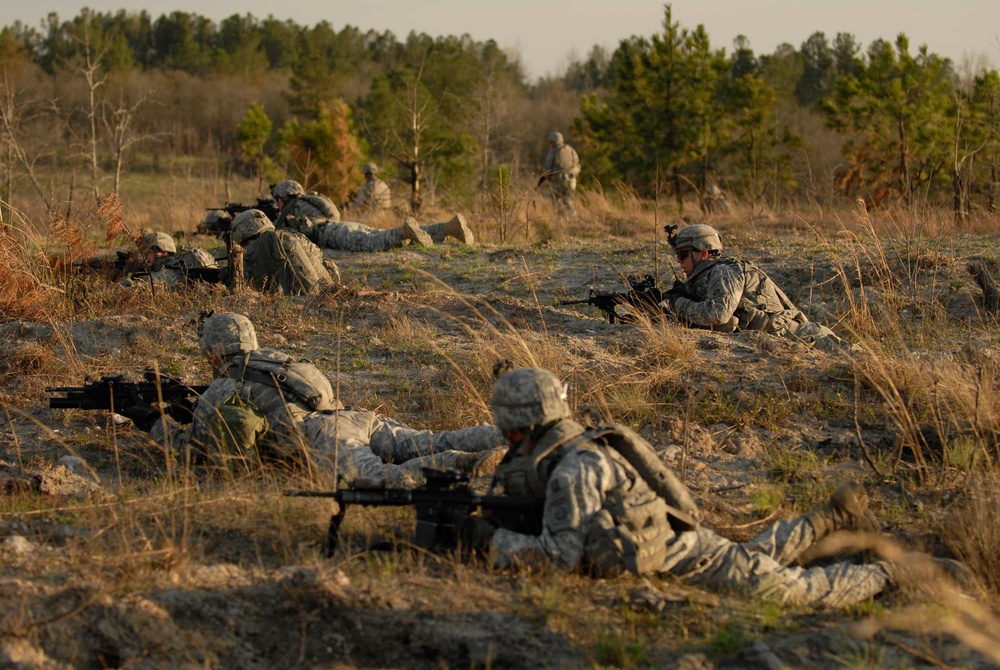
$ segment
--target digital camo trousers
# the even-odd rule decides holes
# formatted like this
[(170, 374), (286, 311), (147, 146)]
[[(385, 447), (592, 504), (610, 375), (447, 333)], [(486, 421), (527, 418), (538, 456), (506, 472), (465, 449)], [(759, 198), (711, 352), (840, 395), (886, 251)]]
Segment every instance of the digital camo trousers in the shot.
[(358, 222), (332, 222), (321, 225), (316, 243), (321, 247), (350, 251), (383, 251), (403, 245), (402, 228), (384, 229), (374, 228)]
[(672, 543), (664, 570), (689, 582), (707, 587), (739, 591), (752, 596), (777, 599), (783, 603), (799, 605), (816, 604), (835, 607), (853, 604), (867, 599), (882, 591), (889, 582), (887, 573), (879, 565), (862, 565), (844, 562), (809, 569), (789, 565), (817, 540), (815, 532), (805, 516), (779, 521), (748, 543), (735, 543), (704, 527), (683, 533)]

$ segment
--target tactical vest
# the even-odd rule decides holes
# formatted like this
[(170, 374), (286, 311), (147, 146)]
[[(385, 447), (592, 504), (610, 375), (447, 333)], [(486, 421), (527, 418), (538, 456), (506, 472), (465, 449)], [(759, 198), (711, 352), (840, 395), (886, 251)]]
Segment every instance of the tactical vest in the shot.
[[(612, 445), (623, 445), (635, 442), (635, 438), (648, 445), (641, 437), (623, 426), (610, 424), (553, 444), (543, 450), (513, 460), (497, 469), (496, 477), (508, 495), (531, 498), (543, 504), (548, 480), (563, 454), (573, 449), (598, 451), (618, 466), (615, 473), (619, 475), (616, 488), (606, 494), (602, 508), (591, 521), (585, 541), (583, 567), (597, 576), (613, 576), (627, 570), (636, 574), (652, 573), (662, 565), (667, 553), (667, 544), (675, 536), (671, 523), (671, 506), (655, 492), (637, 468)], [(641, 447), (624, 447), (623, 451), (642, 451)]]
[(315, 411), (343, 409), (342, 405), (336, 398), (329, 380), (312, 364), (298, 361), (283, 352), (263, 347), (241, 358), (235, 356), (225, 374), (233, 378), (267, 385), (278, 389), (288, 401), (299, 403)]

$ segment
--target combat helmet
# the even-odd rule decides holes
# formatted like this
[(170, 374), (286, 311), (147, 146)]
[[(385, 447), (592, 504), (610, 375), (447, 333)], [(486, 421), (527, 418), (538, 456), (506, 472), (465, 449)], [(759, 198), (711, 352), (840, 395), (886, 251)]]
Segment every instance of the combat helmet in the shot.
[(295, 197), (305, 195), (305, 191), (303, 187), (299, 182), (292, 180), (285, 180), (275, 185), (272, 189), (272, 195), (274, 198)]
[(548, 424), (557, 420), (569, 417), (571, 413), (567, 401), (567, 388), (552, 372), (539, 368), (523, 368), (508, 372), (499, 377), (495, 385), (492, 407), (495, 424), (501, 431), (517, 429), (529, 429)]
[(231, 223), (232, 217), (225, 209), (214, 209), (208, 211), (204, 220), (204, 227), (209, 230), (221, 230), (224, 223), (226, 227)]
[(204, 355), (213, 355), (227, 356), (241, 352), (252, 352), (258, 350), (258, 343), (253, 325), (246, 316), (236, 313), (214, 313), (202, 322), (198, 330), (198, 339), (199, 345)]
[(557, 145), (562, 145), (564, 142), (564, 137), (560, 132), (556, 131), (552, 131), (549, 135), (549, 142), (553, 142)]
[(702, 251), (718, 252), (723, 249), (720, 234), (713, 228), (705, 224), (694, 224), (685, 227), (677, 233), (675, 238), (671, 242), (675, 249), (683, 249), (687, 248)]
[(176, 246), (172, 237), (164, 232), (148, 232), (141, 237), (137, 244), (138, 248), (144, 253), (150, 251), (161, 251), (173, 254), (176, 253)]
[(272, 223), (262, 211), (255, 209), (249, 209), (239, 214), (233, 219), (230, 230), (232, 241), (237, 244), (242, 245), (252, 238), (265, 232), (274, 230), (274, 226)]
[(375, 176), (379, 174), (379, 169), (377, 165), (373, 162), (366, 162), (363, 167), (363, 173), (367, 175), (368, 174)]

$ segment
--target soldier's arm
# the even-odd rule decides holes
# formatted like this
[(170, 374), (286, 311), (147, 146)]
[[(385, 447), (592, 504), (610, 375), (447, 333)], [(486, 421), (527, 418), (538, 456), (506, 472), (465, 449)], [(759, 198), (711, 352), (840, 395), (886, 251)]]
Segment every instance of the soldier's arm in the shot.
[(738, 306), (743, 293), (743, 274), (737, 265), (729, 266), (718, 265), (710, 270), (713, 274), (705, 300), (697, 301), (679, 296), (674, 302), (673, 307), (679, 319), (686, 321), (694, 325), (710, 327), (720, 325), (729, 322)]
[(542, 533), (537, 536), (527, 535), (504, 529), (498, 529), (491, 540), (490, 557), (494, 565), (500, 568), (518, 565), (553, 564), (560, 570), (571, 571), (578, 567), (583, 556), (586, 538), (591, 519), (601, 509), (606, 491), (613, 487), (613, 469), (603, 456), (592, 450), (569, 453), (556, 467), (547, 484)]

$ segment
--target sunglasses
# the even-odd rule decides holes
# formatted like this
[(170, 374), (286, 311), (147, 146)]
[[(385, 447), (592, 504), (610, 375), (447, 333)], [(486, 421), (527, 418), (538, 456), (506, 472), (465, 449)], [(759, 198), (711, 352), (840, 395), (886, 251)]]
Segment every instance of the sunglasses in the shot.
[(691, 249), (682, 249), (676, 251), (676, 257), (678, 262), (683, 262), (689, 257), (691, 253)]

